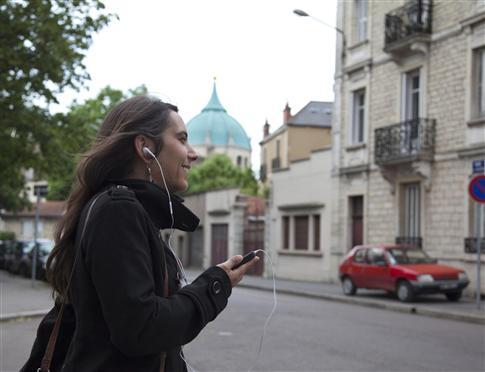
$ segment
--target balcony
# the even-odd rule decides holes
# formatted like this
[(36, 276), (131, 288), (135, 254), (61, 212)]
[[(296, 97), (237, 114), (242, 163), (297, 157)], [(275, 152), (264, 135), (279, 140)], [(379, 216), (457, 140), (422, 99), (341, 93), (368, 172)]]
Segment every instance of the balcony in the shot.
[(418, 248), (422, 248), (422, 238), (420, 237), (400, 236), (395, 238), (395, 243), (398, 244), (404, 244), (414, 246)]
[(271, 163), (272, 169), (273, 170), (277, 170), (281, 168), (281, 164), (280, 159), (279, 157), (272, 159), (272, 165)]
[[(469, 237), (464, 239), (464, 252), (467, 253), (477, 253), (477, 238), (475, 237)], [(485, 253), (485, 238), (481, 238), (480, 243), (481, 253)]]
[(385, 16), (385, 42), (384, 51), (391, 54), (395, 57), (404, 57), (413, 54), (417, 51), (427, 53), (428, 46), (432, 29), (432, 0), (410, 0), (403, 6), (392, 11)]
[(261, 182), (265, 182), (267, 178), (267, 166), (266, 164), (262, 164), (260, 167), (260, 177), (259, 177)]
[(419, 160), (431, 160), (434, 152), (435, 119), (418, 118), (391, 125), (386, 127), (378, 128), (375, 131), (375, 163), (379, 165), (388, 165)]

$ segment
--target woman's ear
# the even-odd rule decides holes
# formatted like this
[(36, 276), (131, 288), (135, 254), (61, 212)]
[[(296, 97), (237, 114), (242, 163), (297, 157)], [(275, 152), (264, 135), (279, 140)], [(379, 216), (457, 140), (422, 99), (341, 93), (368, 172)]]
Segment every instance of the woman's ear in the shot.
[(153, 152), (154, 144), (152, 140), (148, 138), (143, 135), (139, 135), (134, 138), (134, 143), (133, 143), (137, 157), (144, 161), (145, 163), (152, 160), (151, 156), (146, 154), (143, 150), (144, 147), (146, 147), (151, 151)]

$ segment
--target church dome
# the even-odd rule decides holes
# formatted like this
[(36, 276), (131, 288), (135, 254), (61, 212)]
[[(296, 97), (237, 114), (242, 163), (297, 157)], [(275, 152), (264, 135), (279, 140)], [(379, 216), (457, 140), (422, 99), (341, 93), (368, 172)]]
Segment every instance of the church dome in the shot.
[(189, 141), (192, 146), (212, 146), (216, 147), (229, 146), (238, 147), (247, 150), (251, 150), (250, 140), (241, 124), (227, 113), (226, 109), (222, 106), (217, 95), (215, 81), (214, 83), (212, 95), (208, 103), (201, 112), (187, 123), (187, 128), (189, 137)]

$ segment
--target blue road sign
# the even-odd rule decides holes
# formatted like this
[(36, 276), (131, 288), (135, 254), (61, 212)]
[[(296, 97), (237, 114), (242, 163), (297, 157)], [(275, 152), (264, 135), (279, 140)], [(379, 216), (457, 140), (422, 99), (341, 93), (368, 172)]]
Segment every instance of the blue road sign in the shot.
[(472, 165), (473, 170), (473, 174), (481, 174), (485, 173), (485, 160), (483, 159), (479, 160), (473, 160)]
[(469, 195), (476, 201), (480, 203), (485, 203), (485, 175), (478, 175), (474, 177), (470, 180), (469, 187)]

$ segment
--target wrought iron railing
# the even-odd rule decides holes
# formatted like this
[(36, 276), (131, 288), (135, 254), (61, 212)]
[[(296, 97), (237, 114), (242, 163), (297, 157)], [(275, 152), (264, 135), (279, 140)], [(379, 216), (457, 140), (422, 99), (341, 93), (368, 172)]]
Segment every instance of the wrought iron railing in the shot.
[(414, 246), (419, 248), (423, 248), (422, 247), (423, 240), (422, 237), (421, 237), (400, 236), (395, 238), (395, 243), (398, 244), (405, 244)]
[(266, 164), (262, 164), (260, 167), (260, 177), (259, 177), (261, 182), (265, 182), (267, 177), (267, 168)]
[(280, 158), (278, 157), (273, 159), (272, 160), (272, 170), (275, 170), (280, 169), (281, 165)]
[[(464, 239), (464, 252), (467, 253), (477, 253), (477, 238), (475, 237), (469, 237)], [(485, 254), (485, 238), (481, 238), (480, 243), (481, 252)]]
[(416, 35), (431, 34), (432, 30), (432, 0), (410, 0), (403, 6), (392, 11), (385, 16), (385, 49), (394, 43)]
[(435, 122), (433, 119), (420, 118), (408, 120), (403, 122), (380, 128), (375, 129), (375, 160), (376, 164), (380, 165), (392, 162), (397, 162), (409, 159), (409, 157), (417, 157), (425, 159), (431, 158), (434, 150), (434, 138)]

